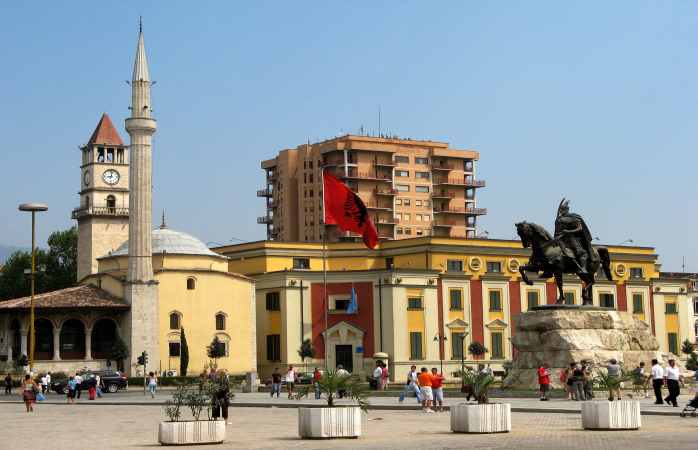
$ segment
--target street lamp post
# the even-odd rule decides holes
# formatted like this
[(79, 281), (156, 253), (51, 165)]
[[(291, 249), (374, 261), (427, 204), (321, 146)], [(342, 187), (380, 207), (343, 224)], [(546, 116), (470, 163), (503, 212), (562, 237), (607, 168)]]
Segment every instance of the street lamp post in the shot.
[(460, 333), (458, 336), (461, 342), (461, 392), (464, 394), (466, 390), (465, 386), (464, 373), (464, 356), (465, 352), (464, 347), (464, 343), (466, 335), (466, 333)]
[(19, 205), (19, 211), (31, 212), (32, 222), (31, 247), (31, 273), (30, 302), (30, 320), (29, 365), (29, 372), (31, 373), (33, 369), (35, 346), (35, 313), (34, 306), (36, 263), (36, 242), (35, 235), (36, 213), (48, 210), (47, 205), (42, 203), (25, 203)]
[[(442, 333), (440, 332), (434, 337), (433, 341), (435, 342), (439, 342), (439, 344), (448, 340), (446, 336)], [(440, 372), (443, 376), (443, 354), (441, 350), (441, 345), (439, 345), (440, 370)]]

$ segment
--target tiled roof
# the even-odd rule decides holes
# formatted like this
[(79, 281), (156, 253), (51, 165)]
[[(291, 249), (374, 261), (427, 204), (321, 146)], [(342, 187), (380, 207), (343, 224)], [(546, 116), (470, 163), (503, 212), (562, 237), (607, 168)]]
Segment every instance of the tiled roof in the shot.
[(105, 112), (101, 118), (88, 142), (89, 145), (98, 144), (115, 145), (122, 146), (124, 145), (109, 116)]
[[(129, 304), (105, 291), (92, 285), (81, 285), (77, 286), (35, 295), (34, 302), (35, 309), (70, 308), (98, 308), (121, 309), (129, 309)], [(30, 305), (30, 297), (24, 297), (0, 302), (0, 311), (6, 310), (29, 309)]]

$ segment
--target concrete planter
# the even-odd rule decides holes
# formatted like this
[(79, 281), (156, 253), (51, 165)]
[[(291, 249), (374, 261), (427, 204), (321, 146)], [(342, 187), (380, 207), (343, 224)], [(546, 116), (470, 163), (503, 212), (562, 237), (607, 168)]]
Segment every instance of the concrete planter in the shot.
[(591, 429), (626, 430), (639, 429), (641, 425), (640, 403), (637, 401), (625, 400), (623, 401), (588, 401), (582, 403), (582, 425), (584, 429)]
[(299, 437), (306, 439), (347, 438), (358, 438), (361, 434), (361, 409), (358, 407), (337, 407), (333, 408), (298, 408)]
[(203, 444), (222, 443), (225, 438), (225, 421), (218, 420), (214, 421), (204, 420), (200, 421), (160, 422), (158, 438), (159, 443), (163, 445), (182, 445)]
[(463, 403), (450, 407), (451, 431), (459, 433), (494, 433), (509, 432), (511, 429), (511, 408), (510, 404), (467, 404)]

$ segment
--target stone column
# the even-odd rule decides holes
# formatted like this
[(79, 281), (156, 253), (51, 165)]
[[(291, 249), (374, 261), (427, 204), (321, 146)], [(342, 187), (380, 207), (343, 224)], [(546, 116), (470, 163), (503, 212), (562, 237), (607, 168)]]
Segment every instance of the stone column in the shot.
[(21, 336), (20, 355), (26, 355), (28, 358), (28, 330), (26, 329), (21, 329), (20, 332)]
[(53, 360), (58, 362), (61, 358), (60, 357), (60, 333), (61, 329), (58, 327), (54, 327), (53, 330)]
[(91, 328), (86, 328), (85, 333), (85, 355), (84, 359), (86, 360), (90, 360), (92, 359), (91, 350), (91, 336), (92, 328), (90, 327)]

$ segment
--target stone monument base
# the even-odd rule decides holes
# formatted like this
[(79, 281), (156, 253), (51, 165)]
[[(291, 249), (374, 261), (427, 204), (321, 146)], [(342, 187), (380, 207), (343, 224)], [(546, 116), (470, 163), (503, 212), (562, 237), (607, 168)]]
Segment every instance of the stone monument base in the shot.
[(635, 318), (629, 313), (606, 308), (587, 306), (551, 305), (536, 308), (518, 315), (514, 320), (514, 333), (512, 339), (516, 354), (510, 371), (504, 382), (505, 387), (530, 388), (538, 388), (537, 370), (543, 363), (547, 363), (551, 370), (551, 387), (562, 387), (559, 377), (560, 370), (569, 367), (570, 362), (590, 361), (593, 368), (605, 367), (609, 359), (614, 358), (623, 364), (626, 369), (632, 370), (643, 360), (648, 371), (653, 358), (666, 362), (670, 355), (659, 353), (659, 344), (646, 323)]

